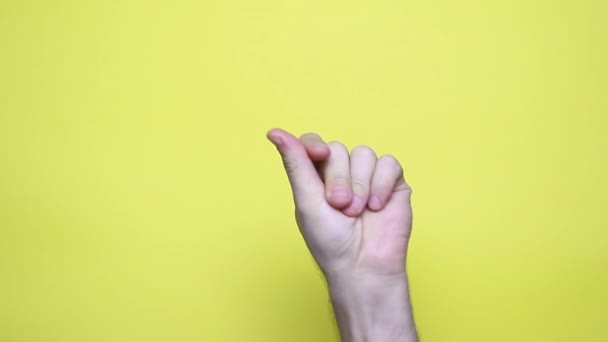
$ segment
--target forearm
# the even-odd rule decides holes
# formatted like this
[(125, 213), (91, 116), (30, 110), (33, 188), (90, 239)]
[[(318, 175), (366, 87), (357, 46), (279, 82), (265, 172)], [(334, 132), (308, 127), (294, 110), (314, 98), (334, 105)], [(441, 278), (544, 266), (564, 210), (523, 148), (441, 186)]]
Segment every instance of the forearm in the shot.
[(327, 279), (333, 308), (343, 342), (414, 342), (418, 340), (411, 309), (407, 276), (403, 275), (387, 276), (350, 275), (328, 276)]

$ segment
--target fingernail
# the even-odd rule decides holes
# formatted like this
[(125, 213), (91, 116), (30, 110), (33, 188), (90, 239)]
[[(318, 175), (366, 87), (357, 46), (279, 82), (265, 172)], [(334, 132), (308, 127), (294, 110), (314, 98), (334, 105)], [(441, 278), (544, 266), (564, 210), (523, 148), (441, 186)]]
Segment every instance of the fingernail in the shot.
[(378, 196), (372, 196), (369, 203), (370, 208), (374, 210), (378, 210), (381, 209), (382, 205), (382, 202)]
[(350, 192), (348, 189), (342, 188), (336, 188), (332, 190), (330, 195), (332, 200), (344, 201), (348, 200), (349, 196), (350, 196)]
[(282, 146), (284, 143), (283, 139), (280, 136), (276, 135), (273, 135), (269, 136), (271, 140), (274, 144), (278, 146)]
[(363, 209), (365, 205), (365, 201), (360, 197), (358, 196), (354, 196), (350, 205), (345, 211), (348, 215), (355, 215), (361, 212), (361, 209)]

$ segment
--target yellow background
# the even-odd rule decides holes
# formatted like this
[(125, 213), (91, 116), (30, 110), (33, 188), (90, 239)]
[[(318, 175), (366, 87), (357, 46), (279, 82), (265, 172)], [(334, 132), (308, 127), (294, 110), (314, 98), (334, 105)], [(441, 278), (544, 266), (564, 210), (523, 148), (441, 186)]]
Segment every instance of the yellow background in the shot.
[(334, 341), (336, 334), (324, 285), (295, 227), (289, 190), (276, 150), (264, 139), (267, 128), (282, 127), (299, 134), (312, 130), (350, 145), (369, 144), (380, 153), (394, 153), (404, 164), (414, 191), (415, 223), (409, 265), (416, 318), (423, 341), (608, 341), (608, 137), (607, 6), (605, 1), (394, 1), (244, 1), (25, 1), (0, 1), (0, 341)]

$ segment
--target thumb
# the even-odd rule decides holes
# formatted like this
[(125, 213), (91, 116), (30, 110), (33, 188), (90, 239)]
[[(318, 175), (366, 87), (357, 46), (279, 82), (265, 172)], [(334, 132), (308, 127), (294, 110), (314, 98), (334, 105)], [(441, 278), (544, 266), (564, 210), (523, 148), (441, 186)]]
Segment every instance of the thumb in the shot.
[(317, 200), (324, 198), (324, 186), (311, 160), (305, 147), (300, 140), (291, 134), (281, 129), (272, 129), (267, 133), (267, 137), (275, 146), (281, 155), (286, 172), (289, 179), (296, 204), (300, 204)]

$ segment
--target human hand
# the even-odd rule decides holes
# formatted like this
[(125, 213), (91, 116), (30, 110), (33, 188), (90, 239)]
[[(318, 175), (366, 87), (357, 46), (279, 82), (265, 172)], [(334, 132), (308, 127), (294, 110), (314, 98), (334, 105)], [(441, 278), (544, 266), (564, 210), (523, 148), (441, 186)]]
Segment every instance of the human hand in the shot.
[(317, 134), (309, 133), (298, 138), (281, 129), (274, 129), (268, 132), (267, 136), (280, 152), (291, 185), (296, 211), (296, 221), (308, 247), (323, 273), (329, 278), (356, 275), (387, 277), (395, 275), (399, 277), (405, 274), (405, 260), (412, 224), (412, 212), (410, 198), (412, 191), (404, 179), (403, 170), (398, 161), (391, 155), (385, 155), (378, 158), (372, 149), (366, 146), (358, 146), (350, 153), (341, 142), (325, 143)]

